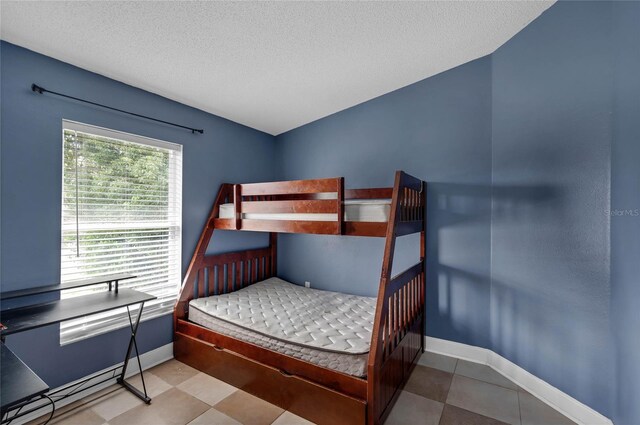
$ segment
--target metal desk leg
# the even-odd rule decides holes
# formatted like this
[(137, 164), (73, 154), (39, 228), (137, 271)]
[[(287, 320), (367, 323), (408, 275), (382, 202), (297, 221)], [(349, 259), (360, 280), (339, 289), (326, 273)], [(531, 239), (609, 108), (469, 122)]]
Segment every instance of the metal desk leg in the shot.
[[(23, 408), (33, 403), (46, 399), (51, 406), (52, 409), (47, 419), (42, 425), (48, 424), (55, 414), (56, 409), (55, 402), (46, 394), (41, 396), (37, 400), (31, 399), (14, 406), (2, 412), (1, 417), (0, 424), (7, 425), (11, 424), (11, 422), (41, 409), (47, 406), (47, 404), (42, 404), (22, 411)], [(11, 416), (9, 413), (15, 410)]]
[[(131, 315), (128, 305), (127, 308), (128, 316), (130, 324), (131, 335), (122, 371), (120, 376), (116, 381), (147, 404), (150, 404), (151, 399), (147, 394), (139, 353), (136, 340), (136, 335), (139, 325), (144, 305), (144, 301), (140, 306), (135, 322), (132, 321)], [(132, 349), (134, 348), (140, 372), (140, 375), (144, 393), (126, 381), (125, 377)]]

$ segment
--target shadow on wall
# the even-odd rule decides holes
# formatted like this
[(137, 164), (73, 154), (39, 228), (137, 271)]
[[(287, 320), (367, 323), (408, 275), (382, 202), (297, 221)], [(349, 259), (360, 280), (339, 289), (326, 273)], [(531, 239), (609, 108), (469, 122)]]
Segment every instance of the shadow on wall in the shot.
[(444, 183), (429, 183), (427, 199), (427, 286), (426, 315), (428, 335), (476, 345), (491, 349), (491, 269), (490, 228), (492, 217), (492, 199), (501, 206), (496, 210), (502, 218), (519, 219), (520, 211), (529, 209), (531, 205), (556, 202), (560, 195), (557, 189), (547, 185), (529, 186), (512, 186), (492, 187), (488, 185)]
[[(604, 218), (604, 211), (597, 211), (597, 201), (588, 209), (575, 198), (585, 195), (567, 185), (533, 185), (529, 186), (493, 186), (491, 305), (491, 349), (565, 392), (575, 394), (577, 388), (586, 402), (610, 396), (608, 379), (611, 375), (610, 364), (610, 334), (608, 329), (607, 310), (602, 304), (606, 299), (606, 257), (597, 242)], [(593, 372), (598, 371), (599, 379), (594, 383)]]
[[(554, 386), (565, 392), (573, 388), (579, 388), (596, 395), (607, 391), (608, 384), (603, 381), (595, 386), (592, 380), (593, 370), (608, 370), (611, 366), (608, 361), (610, 340), (608, 336), (608, 327), (599, 316), (584, 317), (582, 310), (587, 307), (584, 300), (577, 296), (577, 306), (566, 302), (562, 295), (552, 296), (531, 286), (527, 287), (521, 282), (504, 282), (493, 278), (491, 284), (491, 318), (493, 351), (513, 361), (541, 379), (549, 382), (553, 376)], [(572, 353), (572, 368), (566, 367), (567, 351)], [(589, 356), (582, 355), (580, 348), (590, 347)], [(593, 340), (600, 340), (601, 344), (594, 346)], [(558, 320), (561, 314), (566, 320)], [(582, 326), (575, 326), (578, 321)]]
[(430, 336), (486, 347), (489, 343), (489, 326), (490, 254), (491, 190), (489, 185), (464, 184), (437, 182), (428, 182), (427, 200), (426, 295), (426, 333)]

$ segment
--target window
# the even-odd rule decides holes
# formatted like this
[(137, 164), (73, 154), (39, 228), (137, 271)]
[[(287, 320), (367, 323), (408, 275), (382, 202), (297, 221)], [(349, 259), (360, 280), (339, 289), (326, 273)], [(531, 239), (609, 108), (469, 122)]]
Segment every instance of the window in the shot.
[[(61, 282), (65, 283), (75, 280), (123, 272), (137, 275), (135, 279), (121, 281), (120, 286), (143, 291), (157, 296), (157, 300), (144, 304), (143, 320), (171, 312), (180, 287), (181, 273), (181, 259), (182, 147), (179, 145), (63, 120), (62, 240), (61, 245)], [(61, 344), (69, 343), (128, 325), (126, 309), (94, 315), (63, 323), (60, 329)], [(63, 298), (71, 297), (107, 289), (104, 285), (63, 292)]]

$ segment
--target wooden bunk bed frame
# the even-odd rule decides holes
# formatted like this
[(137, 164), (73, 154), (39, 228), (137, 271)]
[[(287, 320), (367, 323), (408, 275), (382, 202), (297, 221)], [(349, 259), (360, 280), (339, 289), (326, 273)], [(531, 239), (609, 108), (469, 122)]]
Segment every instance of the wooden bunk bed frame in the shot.
[[(397, 171), (393, 188), (344, 190), (344, 178), (336, 178), (248, 184), (222, 184), (189, 266), (174, 312), (174, 355), (176, 359), (265, 400), (319, 424), (380, 424), (384, 422), (424, 348), (425, 256), (425, 203), (426, 183), (403, 172)], [(227, 293), (277, 275), (277, 232), (386, 237), (366, 378), (360, 378), (326, 368), (225, 335), (188, 321), (188, 308), (190, 299)], [(206, 251), (215, 229), (270, 232), (269, 247), (207, 256)], [(391, 198), (391, 204), (388, 222), (344, 222), (344, 199), (376, 199)], [(420, 261), (395, 276), (391, 276), (396, 237), (420, 232)], [(336, 213), (336, 221), (303, 221), (243, 219), (243, 213)], [(235, 218), (218, 218), (220, 204), (234, 203)], [(336, 193), (335, 199), (326, 199), (326, 193)]]

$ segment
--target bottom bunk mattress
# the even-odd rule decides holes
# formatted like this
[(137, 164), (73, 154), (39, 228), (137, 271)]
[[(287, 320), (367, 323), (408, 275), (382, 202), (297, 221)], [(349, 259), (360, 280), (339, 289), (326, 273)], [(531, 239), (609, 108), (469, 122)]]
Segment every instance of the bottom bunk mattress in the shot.
[(365, 377), (377, 299), (301, 287), (274, 277), (230, 293), (195, 299), (189, 302), (189, 320), (214, 331), (252, 344), (324, 367), (358, 377)]

